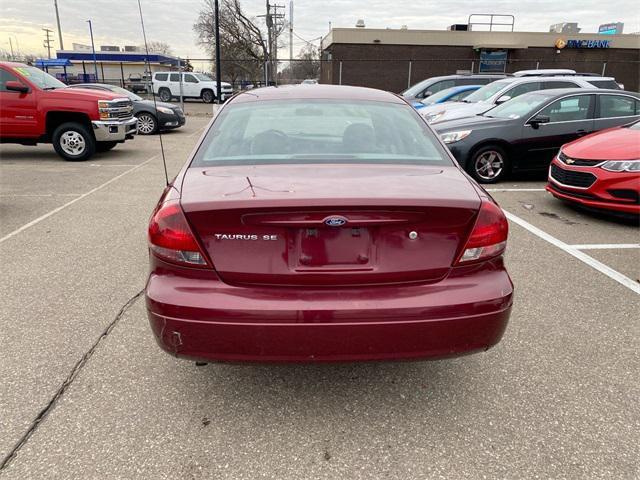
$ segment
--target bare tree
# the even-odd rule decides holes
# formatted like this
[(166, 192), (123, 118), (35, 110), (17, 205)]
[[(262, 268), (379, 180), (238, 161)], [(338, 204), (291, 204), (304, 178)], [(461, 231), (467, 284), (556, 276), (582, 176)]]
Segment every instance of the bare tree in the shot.
[[(219, 18), (221, 63), (222, 74), (225, 80), (235, 82), (243, 80), (255, 83), (260, 79), (264, 62), (267, 57), (267, 42), (261, 30), (256, 24), (255, 19), (251, 18), (243, 12), (239, 0), (221, 0)], [(215, 20), (212, 2), (205, 0), (197, 20), (193, 27), (198, 39), (198, 43), (210, 54), (215, 62)]]
[(279, 72), (279, 77), (283, 80), (289, 79), (294, 82), (298, 82), (305, 79), (318, 79), (320, 72), (320, 49), (312, 44), (308, 44), (302, 49), (292, 63)]
[[(160, 41), (149, 41), (148, 44), (148, 49), (150, 53), (153, 53), (173, 56), (173, 51), (171, 47), (168, 43)], [(145, 48), (145, 45), (143, 45), (140, 47), (144, 52)]]

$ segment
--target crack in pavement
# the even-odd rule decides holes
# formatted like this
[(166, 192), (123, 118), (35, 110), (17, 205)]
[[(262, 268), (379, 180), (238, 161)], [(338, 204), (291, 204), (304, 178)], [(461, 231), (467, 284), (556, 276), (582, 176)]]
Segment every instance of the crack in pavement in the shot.
[(78, 360), (67, 377), (47, 404), (40, 412), (32, 422), (27, 430), (0, 463), (0, 472), (2, 472), (10, 463), (36, 430), (40, 424), (54, 408), (59, 400), (75, 379), (100, 344), (111, 332), (128, 309), (142, 296), (144, 289), (142, 289), (125, 303), (115, 317), (107, 326), (99, 336), (88, 351)]

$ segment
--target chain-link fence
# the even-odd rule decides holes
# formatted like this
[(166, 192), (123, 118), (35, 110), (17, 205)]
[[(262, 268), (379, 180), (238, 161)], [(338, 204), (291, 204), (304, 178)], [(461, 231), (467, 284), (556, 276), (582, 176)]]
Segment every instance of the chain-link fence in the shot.
[[(396, 59), (302, 60), (265, 62), (258, 60), (225, 60), (221, 62), (222, 80), (232, 85), (234, 91), (246, 90), (263, 86), (320, 82), (318, 83), (363, 86), (377, 88), (394, 92), (401, 92), (416, 83), (430, 77), (463, 73), (481, 73), (480, 60), (467, 58), (431, 59)], [(499, 68), (500, 72), (511, 73), (522, 70), (569, 68), (582, 73), (590, 73), (613, 77), (627, 89), (637, 91), (640, 87), (640, 61), (560, 59), (509, 59)], [(120, 86), (135, 91), (150, 90), (151, 77), (146, 66), (112, 62), (83, 62), (74, 66), (75, 70), (65, 76), (58, 73), (58, 78), (67, 83), (102, 82)], [(188, 59), (189, 70), (208, 74), (215, 78), (215, 64), (209, 59)], [(152, 71), (180, 71), (178, 67), (152, 65)]]

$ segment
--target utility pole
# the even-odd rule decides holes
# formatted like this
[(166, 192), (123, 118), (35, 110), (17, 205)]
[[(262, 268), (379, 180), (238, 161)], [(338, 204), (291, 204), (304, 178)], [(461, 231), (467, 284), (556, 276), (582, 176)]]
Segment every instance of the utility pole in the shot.
[(221, 102), (221, 69), (220, 46), (220, 41), (219, 18), (219, 4), (218, 0), (215, 0), (214, 6), (215, 26), (215, 44), (216, 66), (216, 101), (219, 105)]
[(45, 31), (46, 38), (43, 43), (43, 46), (48, 49), (47, 50), (48, 54), (48, 58), (51, 59), (51, 51), (52, 45), (51, 45), (54, 40), (50, 39), (50, 35), (53, 31), (52, 30), (47, 28), (43, 28), (42, 30)]
[(93, 56), (94, 67), (95, 71), (96, 81), (98, 81), (98, 74), (97, 63), (95, 47), (93, 34), (92, 29), (92, 24), (91, 20), (86, 20), (89, 25), (91, 41)]
[(9, 41), (11, 54), (11, 61), (13, 61), (15, 60), (13, 48), (11, 37), (9, 37)]
[(55, 13), (56, 15), (57, 27), (59, 36), (59, 40), (60, 50), (64, 50), (62, 34), (60, 23), (60, 19), (59, 14), (57, 0), (54, 0)]
[(289, 25), (289, 61), (290, 83), (293, 83), (293, 24), (293, 0), (290, 0)]
[(272, 33), (273, 21), (271, 15), (271, 7), (269, 1), (270, 0), (266, 0), (266, 20), (268, 39), (268, 57), (265, 65), (265, 69), (267, 69), (267, 64), (269, 69), (265, 71), (266, 82), (266, 86), (268, 86), (272, 71)]

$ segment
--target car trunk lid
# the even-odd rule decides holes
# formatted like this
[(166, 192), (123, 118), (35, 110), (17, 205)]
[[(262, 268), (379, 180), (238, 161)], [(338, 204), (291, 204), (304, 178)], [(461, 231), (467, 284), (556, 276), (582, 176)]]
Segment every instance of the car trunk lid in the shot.
[(354, 165), (259, 165), (261, 166), (192, 168), (185, 173), (181, 203), (187, 217), (223, 281), (236, 284), (252, 284), (326, 286), (438, 281), (446, 276), (467, 237), (480, 204), (480, 199), (469, 181), (453, 166), (440, 167), (381, 165), (363, 167)]

